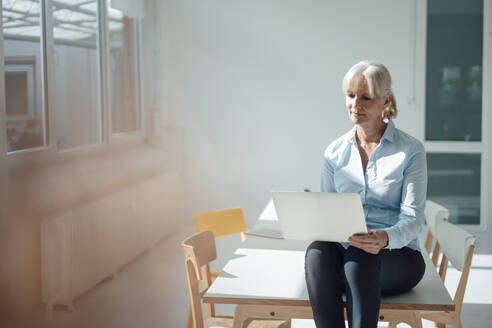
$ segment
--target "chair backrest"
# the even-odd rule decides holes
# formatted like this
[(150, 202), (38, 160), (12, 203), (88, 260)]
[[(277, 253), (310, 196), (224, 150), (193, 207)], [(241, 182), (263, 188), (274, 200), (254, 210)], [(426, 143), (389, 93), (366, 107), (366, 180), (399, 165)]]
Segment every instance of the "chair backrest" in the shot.
[[(449, 217), (449, 210), (442, 206), (430, 200), (427, 199), (424, 213), (428, 229), (427, 235), (425, 243), (425, 248), (430, 255), (432, 247), (435, 231), (435, 222), (439, 220), (447, 220)], [(438, 258), (439, 258), (440, 246), (438, 241), (436, 241), (433, 252), (432, 257), (432, 261), (435, 266), (437, 266)]]
[(217, 258), (215, 242), (213, 233), (209, 230), (205, 230), (195, 234), (185, 239), (182, 243), (183, 248), (186, 259), (191, 259), (193, 265), (198, 279), (203, 280), (201, 273), (202, 268)]
[(208, 212), (197, 214), (195, 217), (195, 231), (209, 230), (213, 232), (214, 236), (217, 237), (234, 234), (239, 232), (243, 233), (247, 230), (247, 226), (245, 220), (243, 212), (241, 208), (231, 208), (227, 209), (224, 209)]
[[(201, 328), (204, 324), (201, 305), (201, 296), (203, 293), (200, 289), (200, 281), (204, 290), (208, 289), (211, 284), (210, 262), (216, 259), (217, 257), (214, 234), (210, 231), (206, 230), (197, 233), (185, 239), (182, 244), (186, 260), (185, 261), (191, 305), (194, 328)], [(206, 318), (214, 316), (214, 307), (210, 304), (205, 304)]]
[(456, 306), (456, 311), (460, 311), (465, 291), (471, 265), (474, 248), (475, 237), (471, 234), (463, 229), (445, 220), (438, 220), (435, 227), (436, 237), (440, 244), (441, 250), (443, 254), (439, 270), (439, 274), (444, 282), (447, 269), (448, 260), (453, 266), (453, 267), (462, 272), (455, 295), (454, 299)]
[(430, 200), (427, 200), (426, 203), (424, 212), (427, 225), (430, 230), (434, 235), (435, 233), (435, 222), (438, 220), (448, 219), (450, 214), (449, 210), (441, 205)]
[(464, 267), (469, 248), (474, 244), (475, 238), (473, 235), (461, 228), (447, 221), (441, 220), (436, 221), (436, 237), (440, 244), (443, 253), (457, 270), (462, 271)]

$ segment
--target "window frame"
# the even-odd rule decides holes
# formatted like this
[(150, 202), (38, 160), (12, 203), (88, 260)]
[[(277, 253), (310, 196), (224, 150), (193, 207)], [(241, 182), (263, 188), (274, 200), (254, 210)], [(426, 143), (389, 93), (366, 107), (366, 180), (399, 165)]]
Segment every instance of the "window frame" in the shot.
[(488, 168), (492, 166), (490, 163), (490, 149), (492, 134), (488, 131), (491, 127), (491, 123), (488, 112), (492, 110), (492, 97), (484, 91), (492, 88), (492, 43), (492, 4), (492, 0), (483, 0), (483, 32), (482, 79), (482, 136), (481, 141), (426, 141), (425, 130), (426, 117), (425, 113), (426, 95), (426, 75), (427, 11), (428, 0), (416, 0), (415, 47), (415, 60), (416, 66), (413, 85), (416, 93), (416, 107), (418, 111), (419, 127), (419, 137), (423, 142), (426, 152), (431, 153), (446, 153), (481, 154), (481, 166), (480, 205), (480, 225), (459, 224), (465, 229), (478, 232), (487, 231), (488, 227), (492, 222), (487, 222), (492, 213), (492, 204), (486, 200), (490, 198), (489, 184), (491, 184), (492, 176)]
[[(110, 67), (109, 63), (110, 53), (108, 39), (109, 34), (108, 4), (108, 0), (96, 0), (98, 9), (98, 64), (99, 83), (98, 88), (100, 112), (99, 127), (99, 142), (65, 149), (58, 148), (56, 144), (56, 136), (55, 115), (56, 111), (55, 98), (56, 92), (54, 56), (53, 21), (52, 0), (39, 0), (40, 8), (40, 19), (41, 31), (40, 42), (41, 76), (42, 82), (40, 86), (43, 106), (44, 142), (43, 146), (7, 152), (7, 158), (10, 167), (20, 165), (23, 161), (36, 162), (50, 161), (55, 158), (64, 159), (83, 154), (99, 154), (100, 150), (138, 142), (144, 142), (146, 138), (145, 119), (145, 109), (143, 105), (142, 88), (142, 31), (141, 26), (142, 22), (140, 17), (135, 17), (135, 25), (139, 27), (135, 29), (135, 53), (137, 57), (135, 63), (135, 81), (136, 89), (137, 130), (113, 134), (111, 127), (111, 109), (109, 100)], [(3, 46), (3, 20), (0, 20), (0, 42), (2, 43), (0, 59), (0, 73), (3, 79), (2, 85), (5, 81), (5, 64)], [(4, 113), (6, 118), (5, 88), (1, 88), (0, 96), (4, 100), (0, 102), (0, 108)], [(0, 12), (0, 19), (3, 19), (3, 9)], [(0, 0), (0, 4), (3, 8), (3, 0)]]

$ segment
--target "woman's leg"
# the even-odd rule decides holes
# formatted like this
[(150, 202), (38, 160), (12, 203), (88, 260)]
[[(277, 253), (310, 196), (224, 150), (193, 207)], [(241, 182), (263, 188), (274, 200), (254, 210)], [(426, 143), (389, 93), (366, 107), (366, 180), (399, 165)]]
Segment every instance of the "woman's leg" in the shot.
[(307, 248), (305, 259), (305, 268), (307, 287), (315, 323), (317, 328), (345, 328), (342, 297), (343, 287), (343, 254), (346, 250), (338, 243), (315, 241)]
[(345, 253), (343, 261), (344, 265), (347, 312), (349, 327), (354, 328), (376, 328), (377, 326), (380, 304), (381, 292), (380, 273), (381, 263), (379, 255), (370, 254), (358, 248), (350, 246)]
[(349, 325), (350, 328), (371, 327), (377, 327), (380, 304), (380, 294), (392, 294), (406, 292), (415, 286), (421, 279), (425, 271), (425, 263), (420, 253), (407, 247), (392, 250), (382, 249), (378, 255), (373, 255), (354, 247), (349, 247), (345, 253), (344, 260), (345, 285), (347, 301), (347, 310)]
[(407, 247), (391, 250), (385, 249), (381, 250), (379, 254), (381, 261), (381, 288), (382, 294), (394, 294), (406, 292), (416, 286), (423, 276), (425, 272), (425, 262), (420, 252)]

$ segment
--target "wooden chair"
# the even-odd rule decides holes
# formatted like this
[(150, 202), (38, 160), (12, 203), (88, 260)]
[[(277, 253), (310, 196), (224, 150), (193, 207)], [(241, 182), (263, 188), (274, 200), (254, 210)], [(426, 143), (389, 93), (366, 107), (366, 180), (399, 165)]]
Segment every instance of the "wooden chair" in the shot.
[[(238, 207), (236, 208), (223, 209), (197, 214), (194, 218), (195, 232), (201, 232), (199, 231), (209, 230), (213, 233), (214, 237), (218, 237), (225, 236), (237, 233), (240, 233), (242, 242), (246, 237), (245, 233), (247, 227), (242, 209)], [(190, 306), (187, 328), (192, 328), (192, 310)], [(219, 276), (221, 269), (217, 270), (211, 271), (211, 277), (215, 278)]]
[(455, 311), (449, 312), (442, 312), (422, 313), (420, 318), (436, 322), (438, 327), (445, 327), (445, 324), (460, 328), (463, 326), (460, 318), (462, 305), (469, 274), (474, 250), (475, 237), (471, 234), (459, 227), (444, 220), (436, 221), (435, 231), (437, 239), (439, 242), (443, 254), (439, 269), (439, 274), (444, 282), (446, 275), (448, 265), (448, 261), (452, 264), (454, 268), (461, 272), (461, 275), (456, 292), (454, 296)]
[(450, 214), (449, 210), (439, 204), (427, 199), (425, 209), (425, 217), (428, 228), (425, 244), (425, 249), (430, 256), (432, 250), (432, 262), (436, 267), (437, 265), (440, 252), (440, 245), (438, 240), (435, 241), (434, 249), (432, 249), (432, 245), (434, 240), (435, 230), (436, 221), (441, 220), (447, 220)]
[[(210, 286), (212, 282), (212, 277), (210, 269), (210, 263), (217, 258), (214, 234), (209, 230), (205, 230), (197, 233), (185, 239), (182, 243), (185, 256), (185, 262), (188, 285), (191, 302), (192, 316), (192, 324), (194, 328), (217, 327), (233, 327), (233, 316), (215, 316), (214, 304), (204, 304), (205, 316), (205, 320), (203, 317), (201, 300), (203, 295)], [(290, 320), (257, 320), (252, 322), (248, 327), (255, 328), (290, 328)], [(200, 283), (204, 289), (200, 291)]]
[(439, 267), (439, 275), (444, 283), (446, 275), (449, 260), (456, 269), (462, 272), (456, 293), (453, 300), (455, 304), (455, 311), (420, 313), (419, 311), (403, 310), (382, 310), (381, 312), (386, 319), (390, 322), (389, 328), (396, 328), (397, 323), (403, 322), (408, 323), (413, 327), (422, 327), (421, 323), (421, 319), (433, 321), (441, 328), (445, 328), (445, 323), (457, 328), (462, 328), (460, 316), (464, 295), (467, 283), (473, 255), (475, 237), (461, 228), (445, 220), (437, 220), (435, 223), (435, 236), (440, 245), (443, 255)]
[[(205, 304), (204, 307), (207, 321), (203, 321), (201, 297), (211, 284), (211, 276), (209, 263), (217, 258), (214, 237), (212, 231), (204, 231), (193, 235), (182, 242), (182, 246), (185, 254), (185, 263), (190, 297), (191, 301), (192, 323), (195, 328), (201, 328), (216, 325), (227, 327), (232, 326), (232, 318), (216, 318), (213, 305)], [(200, 283), (203, 287), (203, 291), (200, 290)]]
[(196, 215), (194, 219), (195, 227), (195, 231), (199, 232), (204, 230), (208, 230), (212, 231), (215, 237), (225, 236), (237, 233), (240, 233), (242, 241), (244, 241), (246, 237), (245, 232), (247, 228), (242, 208), (234, 208), (224, 209), (201, 213)]

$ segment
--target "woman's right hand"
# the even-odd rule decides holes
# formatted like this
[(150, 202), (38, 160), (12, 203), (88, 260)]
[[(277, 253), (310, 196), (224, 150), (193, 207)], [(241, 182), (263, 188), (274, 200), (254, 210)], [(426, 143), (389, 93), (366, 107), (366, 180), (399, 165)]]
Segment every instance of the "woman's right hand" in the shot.
[(362, 249), (368, 253), (374, 254), (378, 254), (383, 247), (387, 246), (389, 241), (387, 232), (384, 230), (373, 230), (368, 228), (368, 234), (355, 234), (349, 237), (349, 245)]

